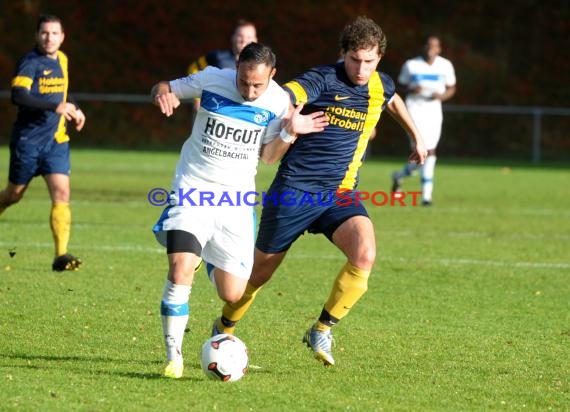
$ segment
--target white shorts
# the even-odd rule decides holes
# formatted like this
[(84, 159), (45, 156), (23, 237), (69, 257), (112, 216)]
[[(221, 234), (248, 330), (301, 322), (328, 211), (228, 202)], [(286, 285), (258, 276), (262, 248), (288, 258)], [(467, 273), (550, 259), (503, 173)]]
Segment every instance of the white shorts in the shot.
[(436, 149), (441, 136), (443, 116), (442, 113), (441, 106), (429, 101), (421, 101), (406, 105), (412, 118), (424, 141), (425, 146), (427, 150)]
[(181, 230), (193, 234), (197, 239), (202, 247), (202, 258), (207, 262), (235, 276), (245, 279), (249, 279), (253, 263), (255, 231), (256, 220), (254, 207), (246, 205), (234, 206), (227, 205), (219, 206), (208, 206), (171, 205), (166, 207), (153, 229), (157, 240), (160, 244), (166, 247), (166, 232), (170, 230)]

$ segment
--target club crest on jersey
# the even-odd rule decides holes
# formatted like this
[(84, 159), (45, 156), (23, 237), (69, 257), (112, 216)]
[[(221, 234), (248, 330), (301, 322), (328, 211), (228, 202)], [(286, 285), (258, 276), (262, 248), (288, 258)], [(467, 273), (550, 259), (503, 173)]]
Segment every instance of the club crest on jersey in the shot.
[(253, 119), (255, 123), (260, 124), (265, 124), (269, 121), (270, 115), (269, 111), (263, 110), (255, 114)]

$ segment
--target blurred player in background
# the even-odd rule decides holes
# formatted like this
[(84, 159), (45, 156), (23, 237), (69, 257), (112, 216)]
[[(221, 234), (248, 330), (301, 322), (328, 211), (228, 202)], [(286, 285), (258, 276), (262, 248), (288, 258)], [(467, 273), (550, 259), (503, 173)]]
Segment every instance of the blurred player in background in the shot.
[[(456, 78), (454, 68), (450, 61), (440, 56), (442, 50), (440, 40), (436, 35), (428, 35), (425, 40), (421, 55), (405, 62), (399, 75), (398, 82), (407, 89), (406, 105), (411, 116), (424, 139), (428, 153), (425, 163), (421, 166), (422, 204), (429, 207), (432, 203), (432, 195), (434, 183), (434, 172), (436, 161), (436, 149), (441, 135), (443, 116), (441, 103), (453, 97), (456, 91)], [(400, 192), (403, 179), (410, 176), (421, 165), (408, 163), (401, 170), (392, 173), (392, 192)]]
[[(231, 44), (231, 49), (218, 49), (201, 56), (190, 64), (188, 68), (188, 75), (194, 74), (208, 66), (212, 66), (222, 69), (235, 69), (239, 54), (247, 44), (258, 41), (256, 28), (254, 23), (240, 18), (237, 22), (230, 40)], [(198, 110), (200, 101), (199, 99), (194, 99), (194, 111)]]
[(20, 59), (12, 83), (11, 94), (12, 102), (18, 106), (18, 114), (12, 131), (10, 145), (10, 166), (7, 186), (0, 193), (0, 214), (7, 208), (21, 200), (32, 178), (39, 175), (44, 177), (52, 203), (50, 217), (50, 224), (55, 244), (55, 257), (51, 268), (56, 271), (76, 270), (82, 261), (67, 251), (71, 228), (70, 193), (70, 153), (69, 138), (66, 127), (67, 121), (73, 121), (78, 132), (84, 127), (85, 116), (68, 94), (68, 57), (59, 49), (65, 38), (62, 22), (58, 17), (50, 15), (40, 16), (36, 31), (36, 47)]
[[(214, 322), (213, 332), (233, 333), (236, 324), (245, 314), (261, 287), (268, 282), (281, 263), (292, 244), (305, 232), (324, 234), (348, 259), (336, 276), (330, 294), (314, 324), (306, 332), (302, 340), (313, 350), (315, 358), (327, 365), (334, 365), (331, 328), (346, 316), (367, 290), (369, 278), (376, 256), (374, 227), (363, 205), (355, 199), (358, 174), (370, 135), (385, 109), (399, 123), (415, 142), (410, 160), (421, 164), (426, 155), (421, 136), (415, 127), (401, 98), (396, 94), (393, 79), (376, 69), (385, 52), (387, 41), (382, 29), (373, 21), (365, 17), (359, 17), (345, 27), (340, 36), (340, 47), (343, 59), (334, 64), (313, 68), (284, 85), (294, 105), (305, 104), (306, 112), (324, 111), (329, 118), (329, 125), (323, 131), (299, 137), (283, 158), (276, 176), (266, 195), (257, 239), (252, 273), (243, 296), (238, 302), (227, 302), (222, 311), (222, 316)], [(284, 193), (298, 201), (294, 204), (279, 201)]]
[[(180, 104), (180, 99), (201, 97), (201, 108), (196, 117), (191, 135), (183, 145), (171, 188), (170, 202), (153, 228), (158, 241), (167, 249), (169, 269), (161, 303), (161, 313), (167, 360), (163, 375), (170, 378), (180, 378), (183, 373), (182, 343), (189, 313), (189, 299), (195, 271), (202, 258), (216, 268), (209, 273), (221, 300), (234, 303), (241, 298), (251, 271), (253, 260), (255, 221), (253, 202), (242, 202), (234, 199), (241, 194), (255, 192), (255, 178), (259, 157), (268, 164), (279, 160), (294, 140), (294, 134), (322, 130), (328, 121), (322, 112), (301, 116), (299, 107), (294, 112), (287, 94), (272, 78), (275, 74), (276, 57), (269, 47), (252, 42), (240, 52), (237, 69), (226, 70), (210, 67), (184, 78), (156, 84), (150, 92), (154, 102), (169, 117)], [(199, 201), (200, 193), (213, 194), (214, 206)], [(185, 195), (197, 190), (195, 205)], [(235, 200), (217, 203), (225, 196)]]

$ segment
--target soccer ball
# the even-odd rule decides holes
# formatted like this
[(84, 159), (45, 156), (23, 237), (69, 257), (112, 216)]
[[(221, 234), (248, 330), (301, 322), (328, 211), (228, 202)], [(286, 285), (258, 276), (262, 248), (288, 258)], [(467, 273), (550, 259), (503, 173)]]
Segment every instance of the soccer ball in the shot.
[(201, 365), (204, 372), (207, 377), (214, 380), (229, 381), (236, 381), (242, 378), (247, 371), (248, 364), (249, 360), (247, 348), (243, 341), (235, 336), (227, 334), (219, 334), (210, 338), (203, 344), (201, 354)]

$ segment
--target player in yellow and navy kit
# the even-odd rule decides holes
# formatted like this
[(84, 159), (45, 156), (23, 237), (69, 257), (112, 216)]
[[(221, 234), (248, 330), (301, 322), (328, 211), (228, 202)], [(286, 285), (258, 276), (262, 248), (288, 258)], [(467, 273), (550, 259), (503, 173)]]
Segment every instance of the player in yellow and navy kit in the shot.
[(395, 93), (393, 79), (376, 69), (386, 50), (386, 36), (374, 21), (361, 16), (344, 28), (340, 38), (340, 44), (343, 60), (333, 65), (316, 67), (284, 85), (295, 105), (306, 103), (305, 111), (322, 110), (327, 114), (330, 123), (323, 131), (299, 137), (283, 158), (276, 176), (266, 196), (261, 218), (252, 273), (243, 297), (236, 303), (227, 303), (214, 326), (218, 332), (233, 333), (236, 322), (242, 318), (260, 289), (271, 277), (282, 261), (293, 242), (306, 231), (323, 234), (343, 252), (347, 260), (334, 281), (330, 295), (316, 323), (307, 330), (303, 340), (313, 351), (316, 358), (328, 366), (335, 363), (331, 353), (332, 341), (331, 327), (344, 317), (365, 292), (376, 254), (374, 228), (363, 205), (354, 201), (358, 175), (369, 137), (380, 118), (382, 111), (387, 110), (415, 141), (415, 148), (409, 160), (422, 163), (426, 155), (422, 139), (411, 119), (401, 98)]
[(0, 192), (0, 214), (7, 208), (21, 200), (32, 178), (41, 175), (45, 179), (52, 202), (50, 217), (50, 223), (55, 245), (55, 256), (51, 269), (58, 271), (77, 269), (81, 263), (80, 259), (67, 252), (71, 226), (70, 197), (70, 179), (69, 138), (66, 128), (67, 121), (73, 121), (77, 130), (82, 130), (86, 117), (68, 95), (68, 58), (59, 49), (65, 37), (61, 21), (58, 17), (47, 15), (39, 18), (36, 33), (36, 47), (19, 61), (12, 83), (11, 95), (13, 103), (18, 106), (18, 114), (12, 131), (10, 145), (10, 163), (8, 183), (5, 189)]
[[(247, 20), (240, 19), (237, 22), (231, 37), (231, 49), (218, 49), (211, 51), (192, 62), (188, 68), (188, 76), (203, 70), (208, 66), (216, 67), (222, 69), (235, 69), (238, 58), (240, 53), (247, 44), (258, 41), (255, 24)], [(198, 110), (200, 99), (194, 99), (194, 108), (196, 112)]]

